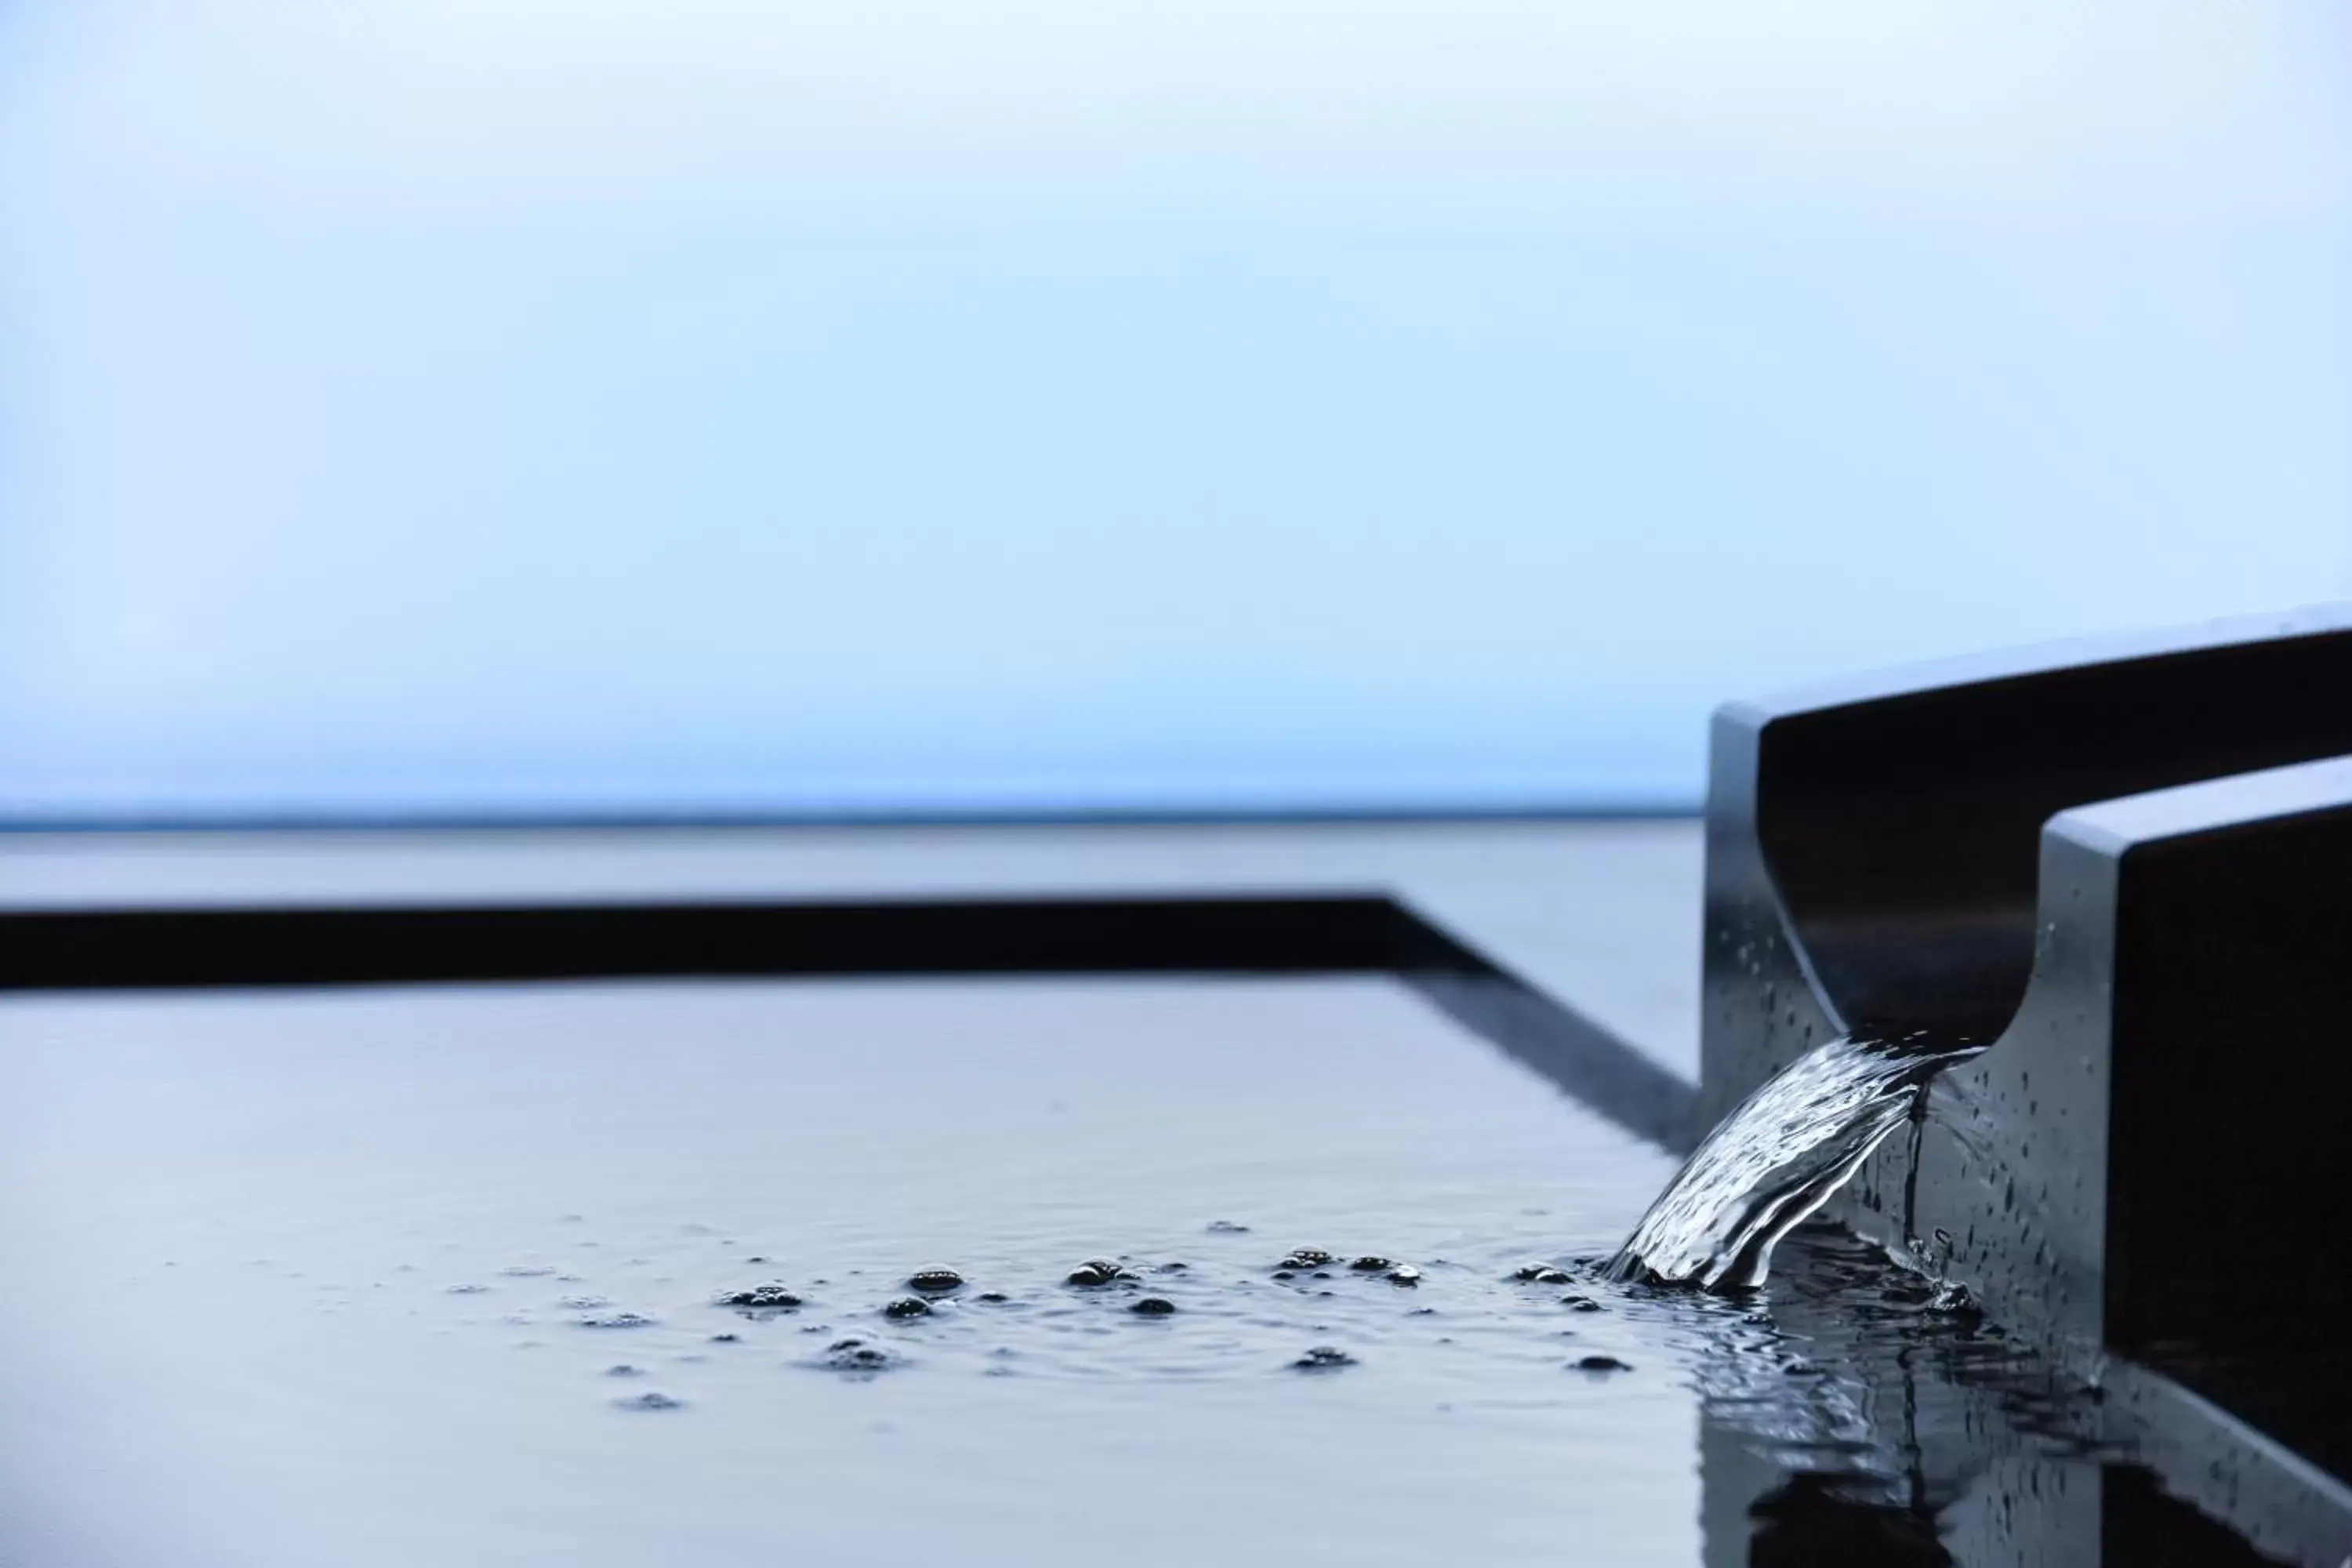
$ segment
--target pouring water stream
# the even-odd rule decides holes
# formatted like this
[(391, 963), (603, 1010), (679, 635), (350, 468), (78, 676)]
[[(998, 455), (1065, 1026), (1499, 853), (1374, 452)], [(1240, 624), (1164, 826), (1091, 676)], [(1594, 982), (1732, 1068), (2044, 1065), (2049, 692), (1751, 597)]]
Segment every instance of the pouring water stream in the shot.
[(1982, 1046), (1918, 1031), (1899, 1036), (1860, 1033), (1840, 1037), (1812, 1050), (1758, 1089), (1708, 1134), (1643, 1215), (1609, 1266), (1614, 1279), (1693, 1285), (1713, 1292), (1754, 1288), (1766, 1279), (1774, 1246), (1842, 1185), (1885, 1139), (1912, 1118), (1927, 1086), (1938, 1074), (1980, 1053)]

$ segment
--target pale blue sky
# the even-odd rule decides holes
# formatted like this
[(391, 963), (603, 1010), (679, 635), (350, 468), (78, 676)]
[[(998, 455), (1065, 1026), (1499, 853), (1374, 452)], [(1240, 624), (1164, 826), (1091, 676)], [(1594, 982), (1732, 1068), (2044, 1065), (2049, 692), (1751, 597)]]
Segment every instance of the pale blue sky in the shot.
[(2332, 4), (642, 4), (24, 0), (0, 16), (0, 815), (1341, 809), (1655, 805), (1696, 800), (1706, 712), (1715, 701), (1848, 668), (2042, 637), (2352, 595), (2352, 23)]

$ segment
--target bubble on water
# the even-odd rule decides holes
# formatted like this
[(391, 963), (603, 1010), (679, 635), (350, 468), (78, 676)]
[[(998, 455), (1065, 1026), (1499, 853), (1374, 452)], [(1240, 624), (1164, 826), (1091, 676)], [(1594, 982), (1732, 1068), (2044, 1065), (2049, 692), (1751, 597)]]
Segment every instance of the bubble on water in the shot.
[(1103, 1286), (1118, 1280), (1130, 1279), (1134, 1276), (1124, 1266), (1113, 1260), (1097, 1258), (1087, 1260), (1066, 1276), (1066, 1282), (1071, 1285), (1087, 1288)]
[(884, 1317), (896, 1321), (902, 1321), (931, 1315), (933, 1309), (929, 1302), (919, 1297), (908, 1297), (895, 1300), (886, 1304), (881, 1310)]
[(907, 1282), (910, 1289), (925, 1296), (949, 1294), (961, 1289), (965, 1282), (961, 1274), (951, 1268), (935, 1268), (919, 1270), (911, 1275)]
[(592, 1310), (608, 1307), (613, 1304), (608, 1297), (593, 1294), (575, 1294), (560, 1297), (558, 1304), (563, 1309), (574, 1310)]
[(616, 1408), (637, 1411), (664, 1411), (683, 1408), (683, 1401), (657, 1391), (648, 1390), (639, 1394), (617, 1399), (612, 1402)]
[(1570, 1283), (1572, 1277), (1557, 1266), (1540, 1263), (1533, 1263), (1522, 1266), (1514, 1271), (1512, 1279), (1520, 1283), (1558, 1284)]
[(740, 1336), (731, 1332), (723, 1332), (709, 1336), (709, 1342), (715, 1343), (733, 1343), (740, 1342)]
[(1228, 1220), (1220, 1219), (1210, 1222), (1205, 1227), (1206, 1232), (1213, 1234), (1249, 1234), (1251, 1226)]
[(583, 1314), (573, 1321), (580, 1326), (602, 1330), (625, 1330), (652, 1326), (657, 1321), (651, 1316), (632, 1310), (623, 1310)]
[(1292, 1363), (1293, 1369), (1307, 1372), (1328, 1372), (1356, 1364), (1355, 1358), (1336, 1347), (1326, 1345), (1311, 1347)]
[(1322, 1249), (1309, 1247), (1295, 1247), (1276, 1265), (1277, 1268), (1303, 1270), (1319, 1268), (1333, 1262), (1332, 1255)]
[(1598, 1312), (1604, 1310), (1601, 1303), (1588, 1295), (1572, 1294), (1560, 1298), (1561, 1303), (1573, 1310), (1580, 1312)]
[(1130, 1303), (1129, 1311), (1143, 1316), (1165, 1316), (1175, 1313), (1178, 1310), (1173, 1302), (1163, 1298), (1146, 1297)]
[(1279, 1268), (1274, 1271), (1272, 1278), (1279, 1281), (1289, 1281), (1297, 1278), (1295, 1272), (1291, 1270)]
[(488, 1285), (472, 1282), (462, 1282), (446, 1286), (446, 1293), (456, 1295), (467, 1295), (484, 1293), (491, 1289)]
[(803, 1305), (803, 1299), (782, 1282), (772, 1280), (719, 1292), (715, 1299), (715, 1304), (752, 1312), (789, 1311)]
[(1393, 1260), (1375, 1255), (1366, 1255), (1356, 1258), (1349, 1266), (1354, 1271), (1370, 1273), (1385, 1272), (1396, 1267)]
[(536, 1278), (551, 1276), (556, 1272), (551, 1266), (529, 1265), (511, 1265), (499, 1269), (500, 1275), (512, 1278)]
[(747, 1262), (756, 1264), (765, 1264), (771, 1261), (769, 1258), (762, 1256), (751, 1256), (746, 1258)]
[(824, 1365), (845, 1373), (870, 1374), (887, 1367), (891, 1361), (887, 1352), (857, 1338), (848, 1338), (834, 1342), (824, 1352)]
[(1164, 1274), (1186, 1272), (1190, 1266), (1181, 1260), (1171, 1260), (1157, 1266), (1153, 1272)]
[(1610, 1373), (1633, 1370), (1630, 1364), (1613, 1356), (1605, 1354), (1590, 1354), (1570, 1364), (1573, 1370), (1589, 1373)]
[(616, 1363), (605, 1369), (604, 1375), (610, 1377), (634, 1377), (643, 1375), (643, 1369), (629, 1363)]
[(1008, 1301), (1010, 1298), (1004, 1293), (992, 1291), (980, 1294), (974, 1299), (979, 1302), (990, 1304), (1001, 1304)]
[(1422, 1269), (1409, 1264), (1400, 1264), (1390, 1270), (1386, 1277), (1393, 1283), (1402, 1287), (1415, 1287), (1423, 1277)]

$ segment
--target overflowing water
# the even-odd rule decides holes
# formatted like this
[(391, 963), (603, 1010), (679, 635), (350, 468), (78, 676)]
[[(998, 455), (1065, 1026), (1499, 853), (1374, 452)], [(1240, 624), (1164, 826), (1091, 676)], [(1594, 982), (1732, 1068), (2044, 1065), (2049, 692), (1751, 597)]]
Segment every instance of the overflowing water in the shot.
[(1981, 1046), (1916, 1033), (1895, 1036), (1848, 1035), (1817, 1047), (1761, 1086), (1709, 1133), (1644, 1215), (1610, 1265), (1612, 1278), (1725, 1290), (1752, 1288), (1765, 1280), (1775, 1245), (1828, 1199), (1887, 1137), (1916, 1115), (1927, 1085), (1942, 1071), (1979, 1053)]
[(1213, 1561), (1658, 1564), (1833, 1561), (1859, 1537), (1908, 1553), (1864, 1559), (2010, 1568), (2095, 1541), (2102, 1521), (2048, 1501), (2099, 1498), (2112, 1459), (2085, 1405), (1992, 1325), (1861, 1244), (1816, 1226), (1787, 1235), (1769, 1291), (1728, 1297), (1679, 1287), (1760, 1279), (1772, 1247), (1966, 1047), (1841, 1041), (1759, 1092), (1693, 1158), (1612, 1267), (1608, 1246), (1670, 1174), (1671, 1161), (1477, 1044), (1388, 981), (1234, 983), (1053, 982), (431, 988), (372, 994), (0, 1001), (0, 1561), (215, 1568), (549, 1563), (610, 1568), (715, 1558), (1146, 1568)]

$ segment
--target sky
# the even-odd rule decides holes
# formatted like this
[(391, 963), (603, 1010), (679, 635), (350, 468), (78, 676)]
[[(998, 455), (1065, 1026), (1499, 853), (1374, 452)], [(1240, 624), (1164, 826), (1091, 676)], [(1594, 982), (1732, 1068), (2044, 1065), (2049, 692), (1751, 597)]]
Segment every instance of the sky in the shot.
[(1834, 673), (1990, 647), (2352, 596), (2352, 15), (2333, 2), (2022, 4), (1290, 0), (553, 4), (534, 0), (20, 0), (0, 10), (0, 820), (1675, 808), (1698, 800), (1711, 706)]

